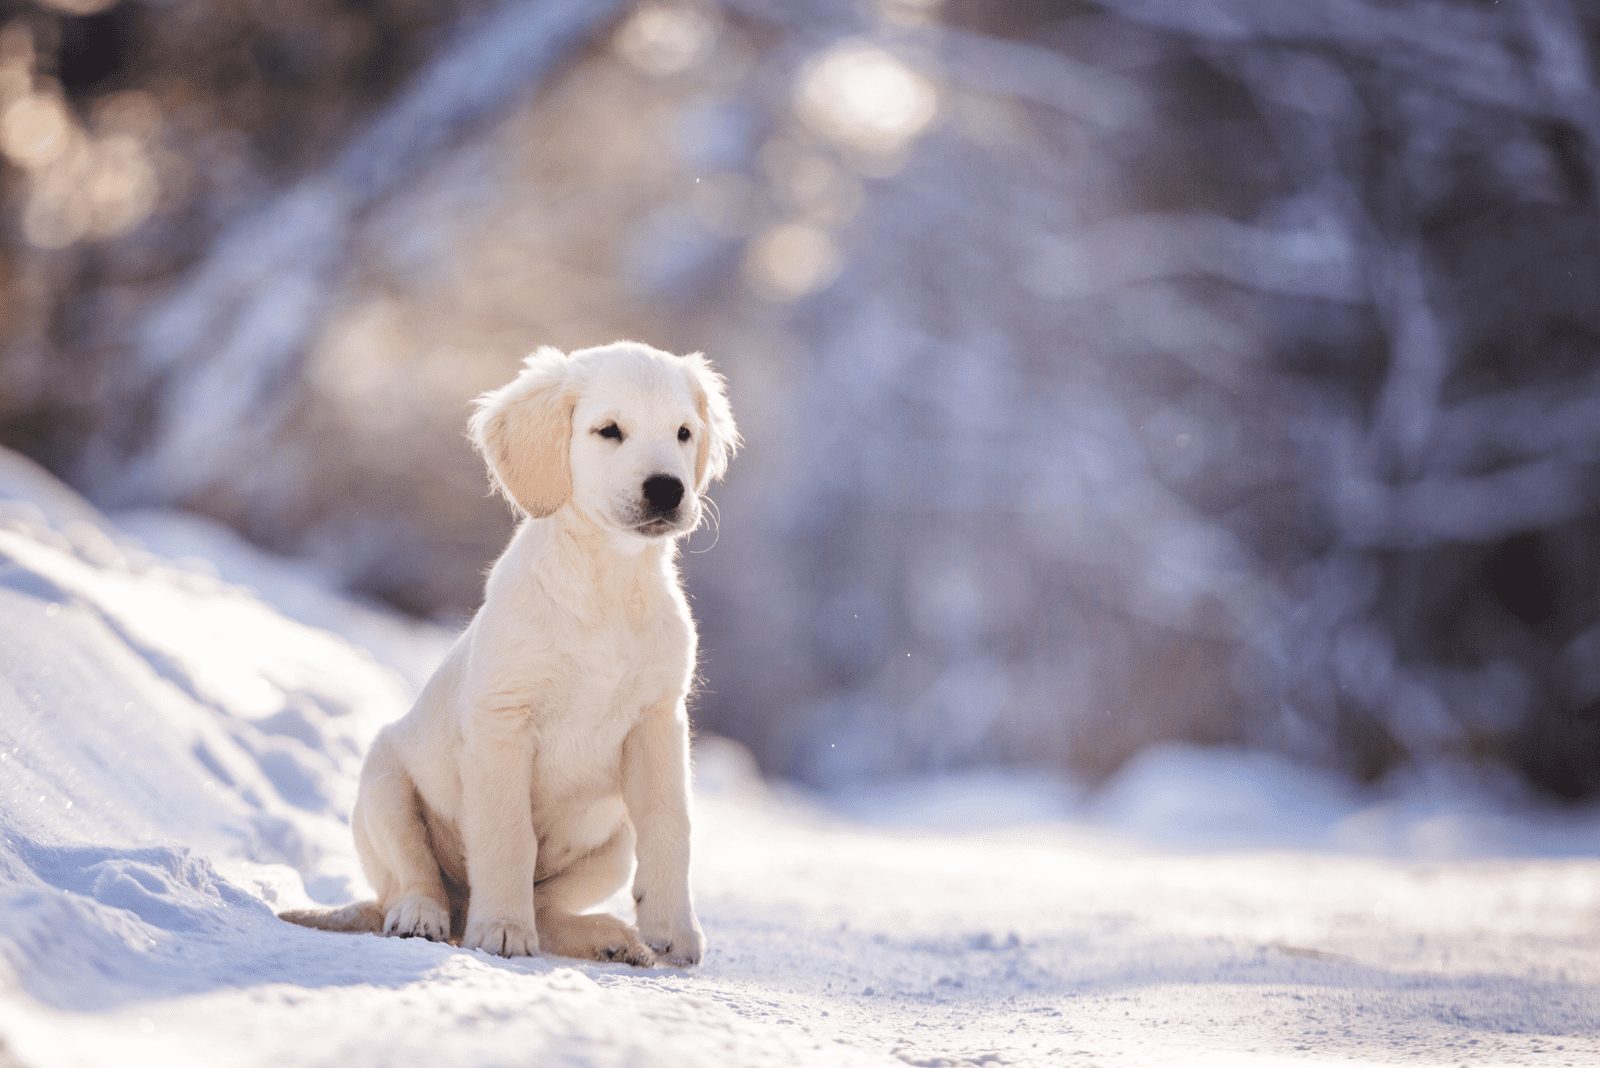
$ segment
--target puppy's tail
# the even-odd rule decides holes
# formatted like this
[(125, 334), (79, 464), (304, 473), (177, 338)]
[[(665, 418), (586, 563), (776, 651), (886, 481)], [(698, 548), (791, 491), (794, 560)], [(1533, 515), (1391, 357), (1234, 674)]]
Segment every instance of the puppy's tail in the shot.
[(304, 909), (288, 910), (278, 914), (279, 918), (293, 924), (326, 931), (356, 933), (377, 933), (381, 931), (384, 920), (384, 913), (376, 900), (355, 903), (338, 908), (326, 909)]

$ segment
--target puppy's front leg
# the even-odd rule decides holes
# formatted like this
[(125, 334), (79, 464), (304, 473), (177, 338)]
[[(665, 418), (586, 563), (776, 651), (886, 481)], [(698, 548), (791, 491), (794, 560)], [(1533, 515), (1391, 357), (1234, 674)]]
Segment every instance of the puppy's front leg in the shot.
[(461, 767), (463, 796), (460, 824), (469, 883), (469, 902), (462, 946), (505, 956), (533, 955), (539, 951), (533, 895), (537, 845), (532, 822), (531, 791), (533, 728), (526, 709), (474, 709), (464, 727)]
[(690, 852), (688, 720), (683, 702), (649, 709), (625, 740), (623, 752), (623, 786), (626, 805), (636, 832), (637, 865), (634, 888), (640, 937), (665, 961), (681, 965), (698, 963), (704, 951), (704, 935), (695, 914), (688, 879)]

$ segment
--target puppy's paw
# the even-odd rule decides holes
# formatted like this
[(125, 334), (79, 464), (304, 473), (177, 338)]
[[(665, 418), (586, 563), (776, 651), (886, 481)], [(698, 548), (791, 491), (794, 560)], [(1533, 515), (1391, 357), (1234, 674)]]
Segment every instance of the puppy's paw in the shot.
[(654, 918), (640, 917), (640, 936), (656, 955), (659, 962), (677, 966), (692, 966), (700, 963), (705, 951), (705, 938), (702, 929), (692, 910), (681, 913), (668, 922)]
[(469, 917), (462, 941), (463, 949), (479, 949), (495, 955), (508, 957), (536, 955), (540, 950), (540, 940), (534, 925), (511, 919), (492, 918), (480, 920)]
[(647, 967), (655, 963), (655, 956), (634, 927), (609, 914), (600, 913), (583, 915), (547, 914), (540, 917), (541, 940), (546, 950), (562, 956)]
[(450, 933), (450, 920), (448, 909), (424, 895), (414, 894), (402, 898), (387, 912), (382, 931), (384, 935), (402, 937), (419, 937), (432, 941), (448, 941)]

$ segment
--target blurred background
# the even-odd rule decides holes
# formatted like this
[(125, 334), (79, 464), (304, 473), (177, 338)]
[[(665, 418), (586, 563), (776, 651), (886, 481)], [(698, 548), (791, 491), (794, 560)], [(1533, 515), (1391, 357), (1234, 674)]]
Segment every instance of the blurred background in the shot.
[(819, 784), (993, 763), (1063, 771), (1095, 782), (1160, 741), (1247, 745), (1373, 780), (1398, 767), (1448, 759), (1510, 768), (1542, 793), (1574, 799), (1600, 790), (1600, 9), (1581, 0), (1039, 0), (330, 0), (16, 0), (0, 12), (0, 444), (42, 461), (105, 508), (180, 507), (218, 519), (265, 548), (308, 559), (341, 586), (423, 616), (464, 619), (512, 523), (462, 436), (469, 398), (508, 379), (525, 351), (630, 337), (710, 355), (727, 374), (748, 446), (717, 493), (722, 528), (696, 534), (684, 559), (706, 651), (699, 725), (747, 743), (768, 772)]

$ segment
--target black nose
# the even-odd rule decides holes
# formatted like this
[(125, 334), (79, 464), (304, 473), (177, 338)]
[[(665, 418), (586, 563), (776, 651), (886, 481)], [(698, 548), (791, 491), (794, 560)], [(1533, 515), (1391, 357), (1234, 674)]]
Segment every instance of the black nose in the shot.
[(655, 475), (646, 479), (643, 485), (643, 495), (654, 513), (664, 514), (676, 508), (683, 498), (684, 488), (683, 484), (678, 478), (662, 475)]

